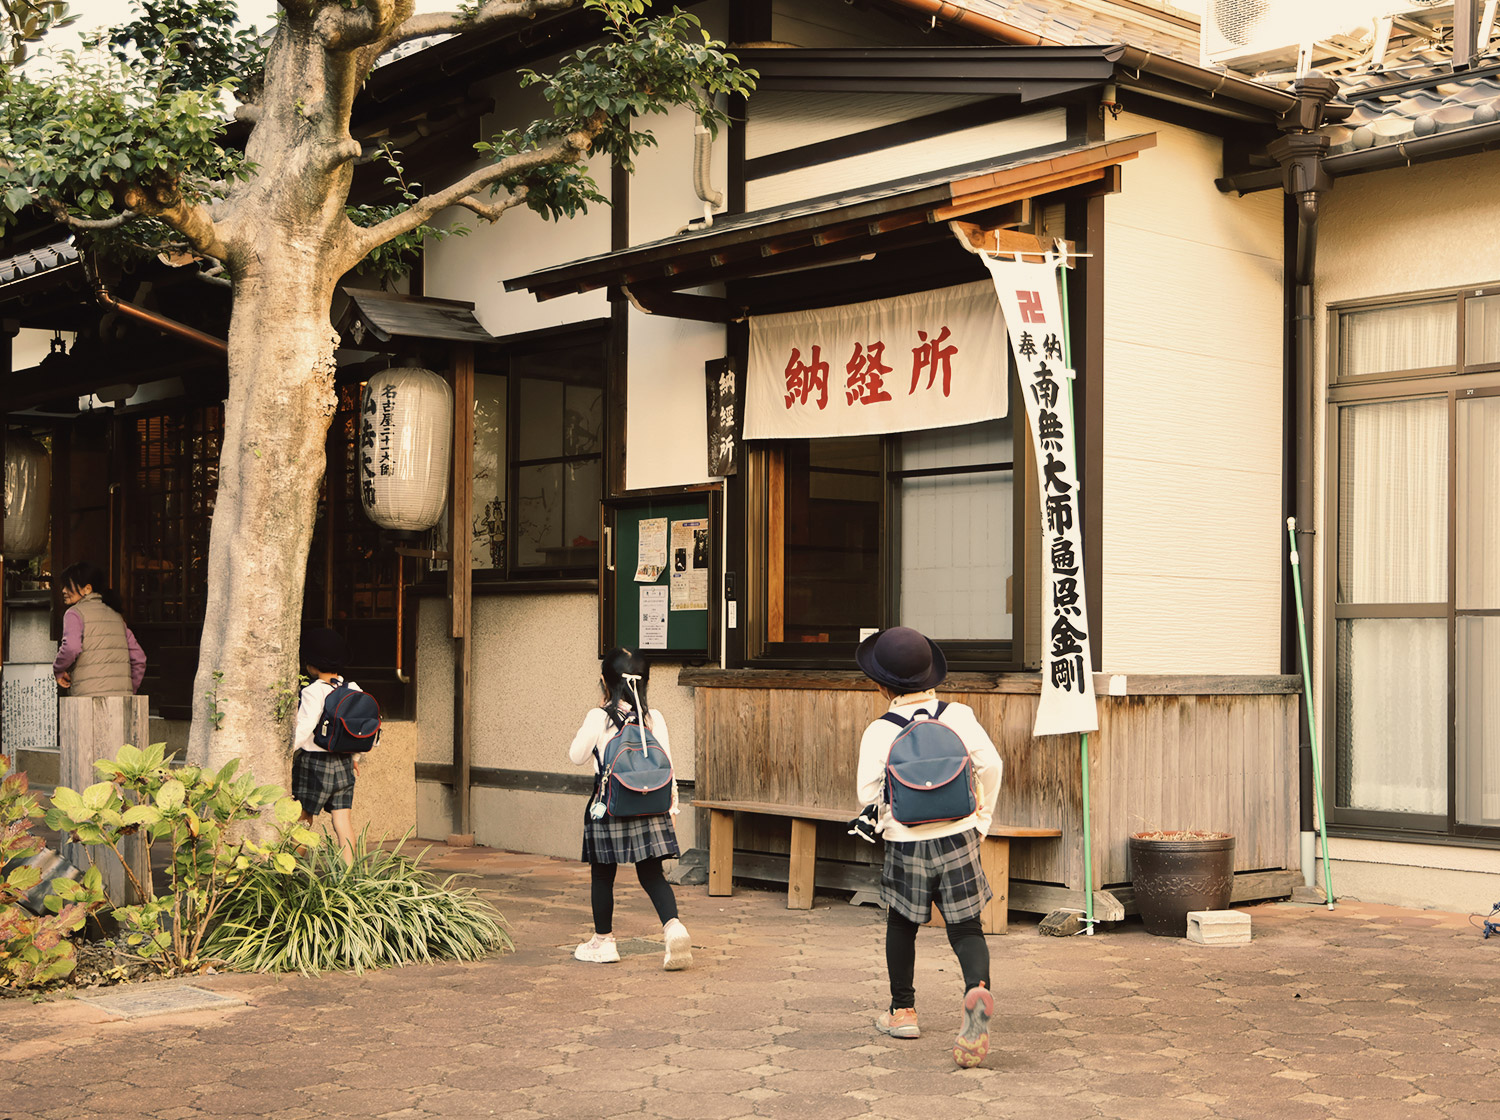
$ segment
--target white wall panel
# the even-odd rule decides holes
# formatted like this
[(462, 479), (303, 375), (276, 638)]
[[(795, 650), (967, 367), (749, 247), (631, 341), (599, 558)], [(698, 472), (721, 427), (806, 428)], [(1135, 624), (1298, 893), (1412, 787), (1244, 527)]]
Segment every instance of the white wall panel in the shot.
[(1278, 671), (1280, 653), (1282, 381), (1282, 222), (1279, 193), (1240, 199), (1218, 193), (1213, 180), (1222, 173), (1219, 141), (1190, 130), (1125, 116), (1109, 126), (1112, 137), (1155, 131), (1159, 145), (1124, 166), (1124, 192), (1106, 199), (1103, 554), (1103, 668), (1123, 672), (1265, 673)]
[[(695, 116), (680, 107), (663, 116), (653, 116), (643, 121), (657, 139), (657, 145), (644, 150), (636, 161), (636, 172), (630, 183), (630, 240), (634, 245), (672, 236), (689, 221), (703, 216), (704, 203), (698, 199), (693, 182)], [(710, 186), (719, 191), (727, 203), (727, 131), (722, 129), (712, 148)]]
[(1018, 118), (997, 121), (858, 156), (854, 156), (753, 181), (747, 184), (747, 208), (752, 210), (768, 208), (817, 197), (846, 192), (931, 171), (977, 162), (1011, 153), (1063, 142), (1066, 138), (1065, 111), (1060, 108)]
[(628, 490), (707, 482), (707, 416), (705, 362), (726, 356), (725, 330), (722, 325), (643, 314), (631, 308), (629, 323), (630, 378), (626, 438), (626, 483)]
[(815, 94), (801, 91), (770, 91), (756, 94), (749, 100), (746, 130), (746, 157), (751, 159), (883, 127), (976, 102), (981, 98), (967, 95), (886, 95), (863, 93), (837, 93)]

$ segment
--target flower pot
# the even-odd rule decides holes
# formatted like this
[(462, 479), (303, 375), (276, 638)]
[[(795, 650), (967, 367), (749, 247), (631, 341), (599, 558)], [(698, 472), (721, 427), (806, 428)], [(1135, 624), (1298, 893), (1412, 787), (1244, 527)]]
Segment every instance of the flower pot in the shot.
[(1228, 909), (1233, 889), (1234, 838), (1226, 833), (1194, 831), (1140, 833), (1128, 838), (1135, 898), (1147, 932), (1160, 936), (1186, 937), (1186, 915), (1191, 911)]

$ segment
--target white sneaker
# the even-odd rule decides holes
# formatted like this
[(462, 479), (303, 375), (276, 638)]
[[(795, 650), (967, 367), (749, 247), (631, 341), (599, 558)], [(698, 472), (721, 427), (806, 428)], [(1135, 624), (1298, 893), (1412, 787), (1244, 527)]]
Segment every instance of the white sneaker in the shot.
[(574, 953), (575, 959), (593, 963), (616, 963), (621, 960), (614, 935), (602, 936), (596, 933), (590, 940), (577, 946)]
[(665, 938), (665, 954), (662, 968), (667, 971), (683, 970), (692, 964), (691, 937), (679, 919), (674, 918), (663, 926)]

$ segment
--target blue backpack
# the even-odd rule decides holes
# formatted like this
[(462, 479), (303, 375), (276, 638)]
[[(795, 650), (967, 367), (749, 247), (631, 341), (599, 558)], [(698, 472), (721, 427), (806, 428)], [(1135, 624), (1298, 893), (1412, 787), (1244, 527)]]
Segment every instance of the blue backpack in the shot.
[(612, 817), (633, 817), (668, 813), (672, 807), (673, 784), (672, 764), (665, 751), (649, 729), (645, 728), (638, 712), (627, 718), (612, 710), (609, 714), (619, 728), (605, 746), (600, 761), (600, 792), (598, 804)]
[(325, 699), (323, 714), (313, 732), (313, 742), (331, 753), (361, 753), (370, 751), (378, 742), (381, 718), (378, 702), (367, 693), (351, 687), (349, 683), (340, 679)]
[(881, 717), (901, 728), (891, 745), (885, 768), (885, 799), (895, 820), (907, 826), (961, 820), (977, 810), (973, 765), (968, 750), (959, 735), (939, 720), (948, 702), (939, 702), (933, 715), (919, 709), (910, 719), (888, 712)]

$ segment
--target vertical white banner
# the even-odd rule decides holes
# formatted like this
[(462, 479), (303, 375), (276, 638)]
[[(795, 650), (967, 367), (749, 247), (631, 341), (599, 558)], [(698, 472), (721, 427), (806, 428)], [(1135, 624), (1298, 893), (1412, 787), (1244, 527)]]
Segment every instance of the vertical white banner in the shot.
[(1041, 603), (1043, 658), (1041, 699), (1034, 730), (1035, 736), (1097, 731), (1098, 719), (1094, 690), (1081, 532), (1081, 509), (1071, 385), (1075, 373), (1065, 365), (1063, 340), (1066, 333), (1056, 273), (1061, 263), (1031, 264), (982, 256), (993, 278), (1017, 367), (1021, 391), (1031, 430), (1037, 470), (1043, 538)]

